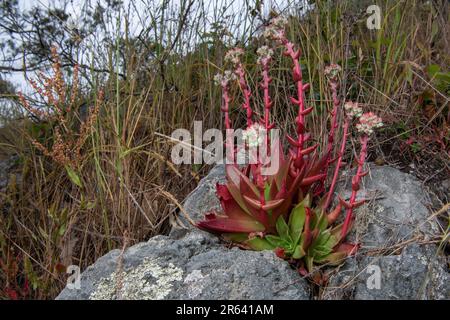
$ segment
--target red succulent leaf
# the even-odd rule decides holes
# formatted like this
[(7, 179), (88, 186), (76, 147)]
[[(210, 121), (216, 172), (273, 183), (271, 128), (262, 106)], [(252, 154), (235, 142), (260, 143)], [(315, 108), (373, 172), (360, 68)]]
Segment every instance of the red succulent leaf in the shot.
[(226, 185), (217, 183), (216, 186), (216, 194), (219, 199), (220, 200), (227, 201), (233, 199), (233, 198)]
[(357, 251), (360, 247), (360, 244), (346, 243), (341, 243), (339, 244), (338, 244), (334, 251), (336, 252), (340, 252), (344, 253), (348, 256), (350, 256), (355, 255)]
[[(247, 193), (252, 192), (254, 196), (259, 197), (259, 191), (255, 185), (251, 182), (249, 178), (245, 175), (234, 165), (226, 165), (226, 172), (227, 180), (230, 184), (231, 183), (237, 187), (241, 192), (243, 192)], [(233, 196), (234, 198), (234, 193)]]
[(244, 198), (247, 202), (250, 205), (254, 208), (259, 210), (263, 209), (262, 210), (266, 211), (271, 210), (279, 206), (283, 203), (284, 199), (272, 200), (264, 202), (266, 203), (261, 203), (260, 201), (253, 199), (244, 195)]
[(334, 210), (327, 215), (328, 225), (330, 225), (336, 221), (339, 216), (340, 213), (342, 209), (342, 205), (343, 204), (339, 203), (338, 204)]
[(307, 207), (305, 207), (306, 211), (305, 212), (306, 214), (304, 226), (304, 230), (302, 236), (304, 240), (303, 243), (303, 250), (306, 251), (310, 245), (312, 241), (312, 236), (310, 228), (311, 218), (311, 209)]
[(282, 259), (286, 258), (285, 257), (285, 249), (278, 247), (277, 248), (276, 247), (274, 251), (276, 255), (276, 256)]
[(292, 137), (288, 135), (286, 135), (287, 141), (288, 139), (289, 144), (296, 148), (297, 148), (301, 145), (300, 144), (297, 140)]
[(338, 194), (338, 199), (340, 204), (347, 209), (351, 209), (353, 207), (339, 195)]
[(305, 277), (309, 274), (307, 270), (304, 266), (302, 266), (297, 269), (297, 270), (301, 276)]
[(312, 146), (304, 149), (301, 151), (302, 156), (303, 155), (307, 155), (313, 152), (318, 148), (318, 144), (316, 144)]
[(307, 177), (302, 180), (300, 184), (300, 186), (309, 186), (313, 184), (313, 183), (323, 179), (323, 178), (327, 176), (324, 174), (317, 174), (319, 175), (311, 176)]
[(209, 214), (206, 219), (197, 223), (197, 227), (204, 230), (211, 232), (220, 233), (236, 233), (240, 232), (244, 233), (257, 232), (261, 232), (265, 230), (265, 228), (262, 224), (255, 220), (241, 219), (243, 220), (232, 219), (225, 217), (220, 217), (215, 215)]
[(310, 107), (306, 109), (302, 112), (300, 113), (303, 115), (307, 115), (312, 112), (314, 108), (312, 107)]

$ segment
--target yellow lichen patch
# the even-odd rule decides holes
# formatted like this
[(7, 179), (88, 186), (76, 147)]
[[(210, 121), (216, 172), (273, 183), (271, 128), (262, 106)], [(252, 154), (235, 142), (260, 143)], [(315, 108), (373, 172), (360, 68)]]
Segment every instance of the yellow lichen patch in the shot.
[[(97, 289), (90, 295), (90, 300), (108, 300), (120, 298), (127, 300), (133, 300), (137, 299), (144, 300), (158, 300), (163, 299), (168, 296), (175, 281), (182, 281), (183, 270), (175, 266), (171, 263), (164, 267), (159, 264), (157, 259), (146, 258), (139, 266), (130, 270), (121, 272), (119, 278), (119, 273), (115, 272), (111, 274), (108, 278), (104, 278), (100, 279)], [(117, 281), (121, 281), (121, 288), (117, 288)]]

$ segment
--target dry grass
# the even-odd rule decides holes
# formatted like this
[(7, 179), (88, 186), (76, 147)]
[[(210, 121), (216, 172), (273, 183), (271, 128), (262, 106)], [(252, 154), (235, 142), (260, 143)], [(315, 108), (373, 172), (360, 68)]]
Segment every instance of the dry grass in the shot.
[[(37, 122), (27, 119), (10, 122), (0, 130), (0, 153), (3, 159), (17, 153), (17, 164), (12, 172), (20, 173), (20, 179), (12, 178), (0, 194), (0, 298), (13, 298), (11, 290), (20, 298), (53, 298), (65, 284), (65, 267), (73, 263), (83, 269), (109, 250), (133, 244), (169, 230), (168, 218), (178, 210), (182, 200), (208, 168), (196, 166), (175, 166), (170, 161), (171, 143), (157, 133), (169, 136), (177, 128), (192, 128), (193, 120), (203, 120), (204, 128), (221, 128), (220, 93), (213, 85), (212, 78), (222, 64), (224, 53), (228, 46), (217, 33), (213, 45), (199, 45), (188, 53), (180, 52), (169, 56), (163, 68), (158, 65), (142, 70), (146, 57), (136, 52), (131, 43), (126, 43), (127, 61), (126, 80), (111, 73), (101, 84), (82, 90), (74, 102), (78, 106), (68, 125), (75, 139), (81, 133), (79, 120), (88, 107), (98, 105), (98, 115), (80, 149), (81, 159), (68, 170), (34, 147), (30, 137), (50, 146), (55, 142), (55, 128), (60, 122)], [(365, 109), (376, 111), (390, 125), (374, 142), (371, 152), (373, 160), (399, 164), (401, 158), (392, 154), (404, 147), (410, 162), (419, 155), (431, 152), (438, 156), (443, 172), (436, 179), (449, 174), (448, 155), (449, 137), (441, 134), (448, 128), (448, 87), (443, 89), (440, 80), (426, 71), (430, 65), (439, 65), (441, 72), (448, 72), (448, 2), (437, 0), (438, 5), (425, 5), (420, 1), (377, 1), (384, 11), (382, 30), (367, 32), (364, 12), (357, 12), (347, 0), (330, 7), (325, 1), (317, 1), (316, 8), (302, 19), (291, 18), (288, 36), (301, 45), (303, 52), (302, 65), (306, 79), (312, 84), (306, 100), (316, 107), (308, 125), (314, 136), (323, 136), (331, 102), (323, 72), (325, 65), (331, 62), (340, 63), (345, 71), (341, 88), (341, 97), (359, 101)], [(293, 91), (288, 61), (282, 58), (274, 67), (273, 82), (281, 90), (271, 93), (274, 98), (273, 120), (285, 131), (293, 130), (295, 110), (289, 107), (288, 97)], [(254, 38), (247, 42), (245, 60), (251, 86), (259, 81), (259, 71), (256, 66), (256, 50), (262, 39)], [(236, 99), (231, 112), (232, 119), (246, 119)], [(262, 113), (261, 95), (254, 92), (255, 113)], [(412, 136), (421, 149), (419, 153), (412, 151), (409, 140)], [(100, 101), (97, 94), (104, 91), (104, 99)], [(240, 96), (237, 86), (231, 94)], [(74, 87), (66, 84), (66, 94)]]

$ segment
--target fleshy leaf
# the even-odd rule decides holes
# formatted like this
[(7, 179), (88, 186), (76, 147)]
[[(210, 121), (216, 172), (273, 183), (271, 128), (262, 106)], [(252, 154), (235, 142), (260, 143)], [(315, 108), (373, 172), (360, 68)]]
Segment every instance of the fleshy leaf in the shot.
[(287, 248), (289, 247), (289, 243), (281, 238), (277, 236), (269, 235), (268, 234), (265, 238), (269, 243), (275, 247)]
[(289, 232), (289, 228), (285, 221), (284, 217), (282, 216), (280, 216), (277, 220), (276, 225), (276, 229), (278, 234), (283, 240), (290, 241)]
[(264, 226), (256, 220), (253, 221), (249, 220), (237, 220), (224, 217), (210, 217), (205, 220), (196, 224), (201, 229), (213, 232), (224, 233), (239, 233), (248, 232), (246, 233), (255, 232), (260, 232), (265, 230)]
[(304, 225), (306, 216), (304, 204), (306, 197), (302, 202), (297, 205), (292, 211), (289, 218), (289, 229), (291, 237), (295, 246), (299, 242)]
[(325, 262), (330, 265), (333, 266), (341, 264), (345, 259), (348, 256), (343, 252), (335, 252), (328, 255), (328, 256), (320, 261), (320, 263), (325, 263)]
[(251, 249), (259, 251), (267, 250), (271, 250), (275, 249), (275, 245), (274, 247), (270, 242), (263, 238), (258, 237), (254, 237), (254, 238), (247, 240), (246, 243)]
[(296, 259), (300, 259), (304, 257), (306, 253), (303, 249), (302, 244), (300, 244), (296, 246), (294, 251), (292, 255), (292, 258)]
[(223, 233), (222, 236), (224, 240), (233, 242), (238, 243), (242, 243), (248, 240), (248, 233)]

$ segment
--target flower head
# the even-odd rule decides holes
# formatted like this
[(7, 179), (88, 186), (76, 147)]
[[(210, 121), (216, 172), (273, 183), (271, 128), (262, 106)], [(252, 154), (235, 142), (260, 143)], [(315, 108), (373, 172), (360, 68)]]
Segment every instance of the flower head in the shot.
[(272, 57), (273, 53), (273, 50), (267, 46), (263, 46), (259, 48), (258, 48), (257, 52), (258, 58), (257, 63), (263, 65), (268, 63)]
[(258, 123), (254, 123), (254, 124), (243, 131), (243, 137), (244, 141), (246, 141), (248, 146), (251, 147), (257, 147), (261, 145), (264, 141), (264, 139), (266, 135), (266, 130), (263, 126)]
[(331, 79), (336, 79), (339, 73), (341, 72), (342, 68), (337, 64), (331, 64), (327, 66), (326, 65), (324, 72), (325, 75)]
[(269, 39), (278, 40), (282, 40), (285, 36), (285, 26), (286, 26), (288, 22), (286, 18), (282, 16), (278, 16), (278, 17), (273, 18), (270, 23), (265, 29), (263, 34), (265, 38)]
[(223, 87), (227, 86), (230, 81), (238, 79), (237, 78), (237, 77), (232, 71), (228, 70), (226, 70), (223, 75), (219, 73), (214, 76), (214, 83), (215, 81), (216, 85), (219, 85)]
[(382, 119), (373, 113), (371, 112), (367, 112), (369, 113), (365, 113), (360, 117), (359, 122), (356, 126), (357, 130), (361, 133), (368, 135), (372, 134), (374, 129), (378, 128), (383, 126)]
[(235, 65), (239, 64), (241, 56), (244, 54), (244, 50), (240, 48), (232, 48), (234, 49), (230, 49), (225, 55), (225, 60), (226, 62), (230, 62)]
[(359, 118), (363, 113), (363, 111), (361, 107), (360, 108), (357, 102), (355, 102), (349, 101), (344, 104), (345, 114), (350, 118), (354, 118), (352, 117)]
[(287, 24), (288, 24), (288, 21), (286, 17), (279, 15), (281, 16), (276, 17), (271, 20), (271, 25), (272, 25), (280, 29), (284, 29)]

